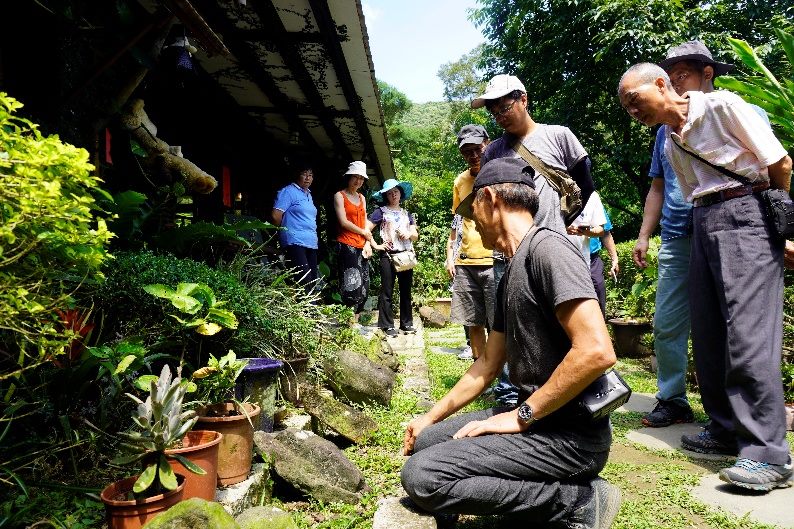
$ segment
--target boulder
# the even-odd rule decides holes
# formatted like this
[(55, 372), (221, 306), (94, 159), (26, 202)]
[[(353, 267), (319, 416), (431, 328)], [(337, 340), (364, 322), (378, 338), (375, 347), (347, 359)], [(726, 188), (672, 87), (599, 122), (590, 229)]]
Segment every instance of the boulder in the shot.
[(147, 529), (204, 529), (208, 528), (219, 529), (239, 529), (238, 525), (232, 516), (226, 512), (220, 504), (197, 498), (191, 498), (175, 505), (157, 516), (144, 526)]
[(235, 519), (241, 529), (298, 529), (298, 527), (290, 515), (286, 512), (274, 506), (257, 506), (246, 510)]
[(388, 406), (390, 402), (396, 375), (393, 371), (372, 361), (362, 354), (345, 350), (341, 350), (323, 360), (323, 370), (327, 377), (328, 382), (337, 394), (354, 403), (376, 403)]
[(303, 386), (302, 390), (304, 410), (322, 423), (354, 443), (365, 443), (378, 429), (377, 423), (364, 413), (349, 406), (335, 399), (331, 396), (325, 395), (311, 387)]
[(255, 432), (254, 441), (257, 448), (262, 454), (274, 461), (274, 470), (279, 476), (299, 490), (322, 502), (333, 502), (337, 501), (352, 504), (360, 502), (362, 492), (368, 490), (362, 473), (344, 454), (341, 450), (332, 443), (310, 432), (288, 429), (275, 433)]
[(427, 327), (436, 328), (443, 328), (449, 323), (449, 319), (445, 315), (433, 308), (428, 306), (423, 306), (418, 309), (423, 322)]
[(377, 339), (377, 346), (369, 350), (367, 355), (369, 359), (378, 364), (388, 368), (396, 373), (400, 369), (400, 364), (399, 356), (392, 345), (391, 341)]
[(271, 464), (267, 462), (252, 465), (252, 470), (247, 479), (236, 484), (220, 488), (216, 492), (215, 501), (222, 505), (232, 516), (236, 516), (249, 508), (259, 504), (264, 500), (270, 500), (272, 493)]

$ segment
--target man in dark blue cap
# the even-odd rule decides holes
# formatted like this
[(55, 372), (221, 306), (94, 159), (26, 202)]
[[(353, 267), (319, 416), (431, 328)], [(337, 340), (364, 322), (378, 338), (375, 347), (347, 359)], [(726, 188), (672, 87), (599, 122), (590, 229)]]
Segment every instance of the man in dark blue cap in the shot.
[[(484, 165), (469, 196), (458, 206), (457, 213), (474, 220), (485, 247), (503, 252), (511, 260), (498, 289), (496, 314), (485, 352), (477, 359), (454, 387), (430, 411), (408, 424), (404, 441), (404, 452), (415, 452), (402, 470), (402, 483), (410, 498), (422, 508), (437, 514), (499, 514), (522, 518), (524, 522), (559, 526), (608, 529), (620, 506), (620, 490), (597, 476), (607, 461), (611, 442), (609, 418), (588, 422), (577, 414), (576, 397), (616, 360), (587, 267), (579, 250), (562, 233), (534, 226), (538, 203), (533, 170), (519, 159), (501, 158)], [(520, 391), (518, 407), (502, 407), (450, 417), (480, 395), (501, 371), (507, 360), (511, 379)]]

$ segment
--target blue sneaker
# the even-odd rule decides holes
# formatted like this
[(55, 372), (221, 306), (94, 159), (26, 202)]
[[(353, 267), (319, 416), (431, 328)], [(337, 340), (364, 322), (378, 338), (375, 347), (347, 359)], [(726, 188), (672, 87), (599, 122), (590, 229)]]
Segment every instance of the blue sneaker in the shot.
[(688, 450), (700, 453), (734, 456), (738, 455), (738, 448), (735, 442), (726, 441), (719, 439), (710, 433), (708, 429), (706, 429), (696, 435), (682, 435), (681, 440), (682, 448)]
[(792, 476), (794, 472), (791, 460), (785, 465), (775, 465), (746, 458), (739, 458), (733, 466), (720, 471), (718, 476), (721, 480), (739, 487), (759, 491), (769, 491), (776, 488), (785, 488), (793, 485)]

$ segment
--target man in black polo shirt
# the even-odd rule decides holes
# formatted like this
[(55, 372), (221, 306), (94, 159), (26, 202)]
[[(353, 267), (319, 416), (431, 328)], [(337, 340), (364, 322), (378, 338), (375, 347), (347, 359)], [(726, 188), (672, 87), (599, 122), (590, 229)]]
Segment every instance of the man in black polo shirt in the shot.
[[(512, 259), (498, 289), (495, 322), (485, 350), (455, 386), (428, 413), (412, 421), (405, 432), (404, 451), (414, 453), (401, 472), (405, 491), (420, 507), (438, 514), (499, 514), (515, 516), (527, 522), (552, 523), (570, 527), (606, 528), (611, 525), (620, 505), (620, 490), (597, 476), (607, 461), (611, 440), (608, 418), (591, 423), (578, 416), (572, 401), (616, 360), (583, 256), (562, 233), (533, 226), (538, 203), (532, 169), (519, 159), (501, 158), (484, 165), (470, 195), (460, 204), (457, 212), (474, 220), (486, 248), (498, 249)], [(519, 390), (519, 406), (469, 413), (445, 420), (483, 393), (508, 361), (511, 381)]]

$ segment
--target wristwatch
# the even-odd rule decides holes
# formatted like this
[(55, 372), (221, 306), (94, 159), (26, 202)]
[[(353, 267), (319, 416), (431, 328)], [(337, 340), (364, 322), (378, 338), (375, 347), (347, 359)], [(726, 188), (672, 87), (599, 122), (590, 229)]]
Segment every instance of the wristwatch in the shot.
[(517, 412), (518, 420), (523, 424), (528, 426), (533, 424), (537, 419), (534, 417), (532, 408), (525, 402), (524, 402), (518, 407)]

